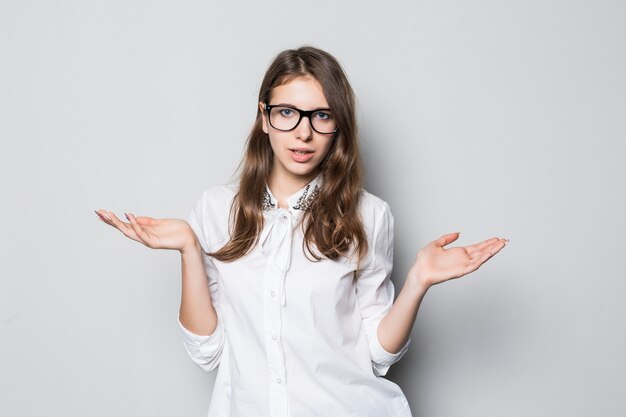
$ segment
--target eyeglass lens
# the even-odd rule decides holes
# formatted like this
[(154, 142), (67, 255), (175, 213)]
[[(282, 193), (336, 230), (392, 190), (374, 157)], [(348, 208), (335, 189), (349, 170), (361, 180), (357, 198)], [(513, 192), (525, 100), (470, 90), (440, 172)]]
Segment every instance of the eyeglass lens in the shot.
[[(288, 131), (296, 127), (300, 118), (300, 114), (298, 110), (287, 107), (273, 107), (270, 111), (270, 123), (275, 129)], [(313, 129), (320, 133), (333, 133), (336, 129), (337, 126), (336, 121), (332, 114), (328, 111), (321, 110), (312, 113), (309, 118)]]

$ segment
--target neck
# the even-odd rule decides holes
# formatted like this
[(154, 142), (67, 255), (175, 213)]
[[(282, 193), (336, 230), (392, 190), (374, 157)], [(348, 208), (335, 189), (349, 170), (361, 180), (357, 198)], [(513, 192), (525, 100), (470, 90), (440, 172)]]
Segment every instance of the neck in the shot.
[(268, 180), (268, 185), (272, 193), (278, 201), (280, 207), (286, 207), (286, 199), (302, 188), (317, 176), (317, 170), (313, 172), (305, 177), (301, 176), (294, 176), (273, 170), (270, 173)]

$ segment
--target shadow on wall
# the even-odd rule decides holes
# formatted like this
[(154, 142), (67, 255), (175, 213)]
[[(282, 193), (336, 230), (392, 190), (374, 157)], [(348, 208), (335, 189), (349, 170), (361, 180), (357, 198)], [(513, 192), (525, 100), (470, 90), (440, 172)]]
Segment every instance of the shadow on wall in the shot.
[[(516, 295), (515, 287), (511, 285), (511, 278), (500, 272), (478, 269), (476, 277), (466, 277), (432, 287), (426, 295), (421, 305), (411, 337), (411, 346), (403, 358), (391, 367), (386, 377), (400, 386), (408, 399), (414, 416), (428, 415), (442, 406), (435, 403), (443, 398), (466, 400), (468, 396), (485, 396), (485, 400), (476, 398), (477, 402), (482, 403), (492, 394), (484, 390), (485, 386), (515, 385), (517, 364), (525, 362), (527, 358), (512, 357), (513, 353), (519, 354), (520, 346), (524, 346), (533, 333), (528, 323), (529, 304), (519, 305), (524, 299)], [(397, 293), (401, 290), (404, 278), (394, 278)], [(427, 398), (426, 393), (438, 392), (437, 398)]]

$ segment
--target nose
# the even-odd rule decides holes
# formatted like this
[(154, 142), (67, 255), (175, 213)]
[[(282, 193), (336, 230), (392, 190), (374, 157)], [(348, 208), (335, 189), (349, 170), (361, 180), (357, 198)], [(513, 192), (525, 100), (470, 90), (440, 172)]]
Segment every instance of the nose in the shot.
[(310, 119), (307, 117), (303, 117), (295, 128), (296, 137), (304, 141), (309, 141), (312, 137), (312, 128), (310, 123)]

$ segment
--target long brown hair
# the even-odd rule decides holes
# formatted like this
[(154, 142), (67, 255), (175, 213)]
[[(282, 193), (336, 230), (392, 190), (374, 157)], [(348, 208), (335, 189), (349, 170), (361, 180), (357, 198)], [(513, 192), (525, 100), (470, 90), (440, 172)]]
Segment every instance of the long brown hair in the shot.
[[(353, 91), (338, 61), (327, 52), (310, 46), (304, 46), (297, 49), (284, 50), (277, 55), (267, 70), (259, 91), (259, 102), (269, 103), (273, 88), (287, 83), (297, 77), (310, 76), (317, 80), (321, 85), (331, 111), (336, 119), (338, 128), (328, 153), (318, 168), (322, 173), (322, 180), (317, 197), (302, 216), (304, 235), (303, 247), (318, 261), (323, 257), (335, 259), (350, 252), (356, 255), (359, 263), (367, 251), (368, 245), (358, 207), (363, 177), (355, 112), (355, 100)], [(245, 154), (240, 166), (239, 190), (233, 199), (230, 211), (230, 239), (220, 250), (208, 254), (221, 261), (233, 261), (245, 255), (254, 247), (263, 228), (262, 196), (273, 164), (273, 153), (268, 136), (262, 129), (262, 113), (257, 103), (256, 119), (247, 140)], [(313, 243), (319, 254), (313, 251)]]

